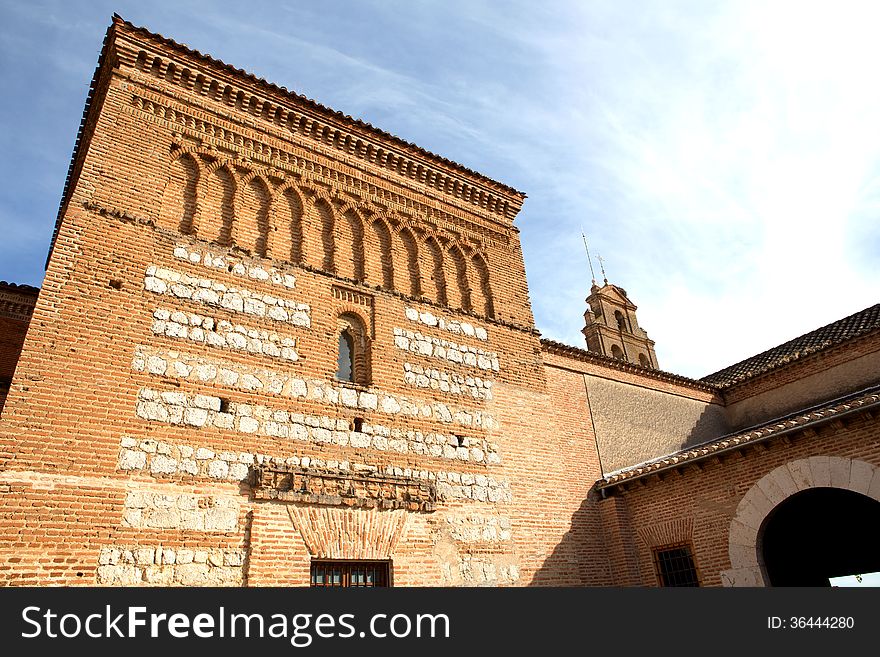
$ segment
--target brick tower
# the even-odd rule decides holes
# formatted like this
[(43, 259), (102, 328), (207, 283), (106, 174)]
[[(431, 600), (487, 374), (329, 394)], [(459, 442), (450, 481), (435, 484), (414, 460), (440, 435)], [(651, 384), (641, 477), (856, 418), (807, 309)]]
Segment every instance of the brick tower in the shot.
[(553, 418), (527, 288), (518, 230), (513, 224), (525, 194), (364, 123), (115, 17), (105, 39), (60, 208), (44, 282), (0, 422), (0, 466), (6, 491), (0, 501), (0, 563), (9, 580), (24, 584), (185, 585), (302, 585), (343, 582), (421, 585), (580, 583), (576, 553), (556, 550), (595, 478), (574, 458), (561, 459), (565, 438), (544, 430)]
[(584, 314), (585, 326), (582, 330), (590, 351), (648, 368), (659, 369), (654, 348), (654, 343), (637, 323), (636, 313), (637, 307), (631, 302), (623, 288), (610, 283), (605, 279), (602, 288), (593, 281), (590, 294), (587, 298), (588, 309)]

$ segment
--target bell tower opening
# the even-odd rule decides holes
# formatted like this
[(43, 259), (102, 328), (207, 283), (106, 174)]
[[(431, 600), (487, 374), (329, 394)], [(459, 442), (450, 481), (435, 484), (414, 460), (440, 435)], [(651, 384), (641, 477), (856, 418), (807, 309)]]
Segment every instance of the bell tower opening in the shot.
[(636, 316), (637, 307), (631, 301), (623, 288), (610, 283), (606, 280), (603, 286), (599, 287), (594, 281), (590, 294), (587, 298), (588, 310), (584, 313), (585, 325), (582, 331), (586, 339), (588, 350), (602, 355), (607, 356), (649, 369), (657, 369), (658, 365), (653, 342), (638, 324)]
[(818, 487), (796, 493), (779, 504), (766, 518), (759, 533), (758, 550), (762, 556), (768, 582), (772, 586), (830, 586), (830, 578), (880, 571), (880, 539), (875, 529), (880, 523), (880, 502), (864, 495), (845, 489)]

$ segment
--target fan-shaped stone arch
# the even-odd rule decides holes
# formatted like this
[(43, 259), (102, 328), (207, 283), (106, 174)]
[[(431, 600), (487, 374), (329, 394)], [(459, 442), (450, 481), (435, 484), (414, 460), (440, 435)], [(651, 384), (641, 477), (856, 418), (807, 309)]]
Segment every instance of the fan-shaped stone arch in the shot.
[(337, 275), (347, 278), (360, 281), (365, 279), (364, 260), (364, 228), (362, 219), (354, 208), (349, 207), (341, 211), (341, 218), (336, 225), (335, 265)]
[(209, 167), (204, 177), (204, 182), (200, 196), (201, 200), (197, 233), (199, 238), (225, 246), (230, 246), (234, 240), (236, 181), (234, 175), (226, 163), (218, 162)]
[(472, 288), (472, 305), (474, 311), (487, 317), (493, 319), (495, 318), (494, 303), (489, 274), (489, 268), (485, 259), (481, 254), (476, 253), (471, 257), (472, 271), (474, 272), (475, 284)]
[(303, 225), (304, 205), (302, 197), (293, 186), (286, 186), (276, 192), (273, 202), (273, 214), (274, 224), (270, 236), (271, 240), (270, 251), (271, 257), (282, 260), (286, 260), (295, 264), (303, 264)]
[(169, 178), (164, 190), (160, 209), (159, 226), (186, 234), (191, 234), (194, 229), (194, 223), (197, 207), (197, 195), (199, 176), (199, 167), (195, 158), (189, 153), (184, 153), (170, 162), (169, 170)]
[(267, 253), (268, 244), (270, 193), (268, 185), (260, 175), (246, 174), (242, 180), (239, 206), (237, 216), (236, 244), (255, 255), (265, 257)]

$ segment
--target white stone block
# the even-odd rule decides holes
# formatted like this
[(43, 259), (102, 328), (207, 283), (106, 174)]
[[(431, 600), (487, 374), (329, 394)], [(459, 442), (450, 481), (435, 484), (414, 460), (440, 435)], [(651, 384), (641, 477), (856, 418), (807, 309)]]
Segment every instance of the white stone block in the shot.
[(152, 458), (150, 466), (150, 470), (152, 475), (163, 474), (172, 474), (177, 471), (177, 461), (168, 457), (157, 455)]
[(222, 460), (217, 459), (209, 462), (208, 465), (208, 475), (213, 478), (220, 479), (224, 479), (228, 476), (229, 470), (229, 466), (227, 462)]
[(277, 306), (274, 306), (269, 309), (267, 313), (268, 317), (276, 321), (285, 322), (289, 320), (289, 316), (288, 312), (284, 309)]
[(297, 397), (305, 397), (307, 394), (307, 385), (305, 381), (297, 378), (290, 379), (289, 395)]
[(180, 392), (175, 392), (167, 391), (160, 394), (162, 401), (166, 404), (183, 406), (187, 404), (187, 398), (185, 394)]
[(358, 396), (358, 407), (364, 409), (376, 410), (378, 406), (378, 398), (376, 394), (367, 392), (361, 392)]
[(241, 417), (239, 420), (239, 430), (244, 433), (256, 433), (259, 429), (259, 422), (251, 417)]
[(230, 413), (218, 413), (220, 412), (214, 414), (212, 421), (214, 427), (226, 429), (232, 429), (234, 426), (234, 415)]
[(163, 294), (167, 291), (168, 287), (166, 282), (153, 276), (145, 278), (144, 286), (145, 290), (159, 294)]
[(228, 478), (236, 481), (240, 481), (246, 479), (248, 475), (248, 466), (243, 463), (235, 463), (229, 465), (229, 469)]
[(244, 306), (244, 301), (240, 294), (232, 292), (226, 292), (222, 297), (220, 301), (220, 305), (225, 308), (237, 312), (243, 312)]
[(146, 464), (146, 455), (144, 452), (127, 449), (123, 449), (120, 454), (118, 467), (122, 470), (136, 470), (143, 469)]

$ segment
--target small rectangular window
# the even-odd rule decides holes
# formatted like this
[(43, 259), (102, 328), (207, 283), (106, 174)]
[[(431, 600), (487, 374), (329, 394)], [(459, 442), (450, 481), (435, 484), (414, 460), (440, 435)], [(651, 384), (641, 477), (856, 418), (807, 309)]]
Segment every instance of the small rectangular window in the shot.
[(677, 545), (661, 547), (654, 550), (654, 561), (660, 585), (664, 587), (699, 587), (699, 580), (690, 545), (686, 544)]
[(311, 586), (316, 587), (390, 587), (390, 562), (384, 561), (338, 561), (316, 560), (311, 562)]

